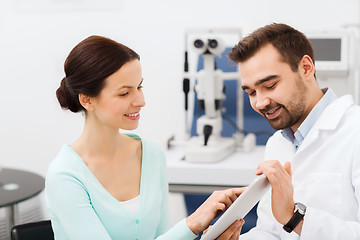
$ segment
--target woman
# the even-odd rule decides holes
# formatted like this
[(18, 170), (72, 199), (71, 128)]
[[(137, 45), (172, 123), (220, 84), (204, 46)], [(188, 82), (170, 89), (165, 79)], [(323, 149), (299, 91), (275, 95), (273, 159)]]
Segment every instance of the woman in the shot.
[[(141, 109), (145, 104), (142, 88), (143, 79), (138, 54), (129, 48), (110, 39), (98, 36), (91, 36), (79, 43), (70, 53), (65, 62), (65, 76), (62, 80), (56, 94), (62, 108), (85, 113), (85, 125), (82, 135), (70, 146), (65, 144), (49, 167), (46, 179), (46, 198), (56, 239), (94, 239), (98, 240), (113, 239), (194, 239), (199, 233), (207, 228), (217, 212), (225, 210), (244, 189), (232, 189), (213, 193), (194, 213), (171, 228), (168, 227), (168, 204), (167, 200), (168, 186), (166, 175), (166, 163), (163, 151), (156, 145), (133, 134), (121, 134), (118, 129), (132, 130), (137, 128)], [(243, 221), (237, 221), (220, 237), (224, 239), (238, 239)]]

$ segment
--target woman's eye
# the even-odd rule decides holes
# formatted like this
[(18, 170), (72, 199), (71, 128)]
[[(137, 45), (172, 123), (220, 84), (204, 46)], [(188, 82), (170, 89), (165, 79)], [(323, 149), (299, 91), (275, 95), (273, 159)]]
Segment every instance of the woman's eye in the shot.
[(128, 92), (124, 93), (119, 95), (120, 96), (124, 96), (128, 95)]
[(139, 86), (138, 89), (139, 90), (143, 89), (143, 86)]

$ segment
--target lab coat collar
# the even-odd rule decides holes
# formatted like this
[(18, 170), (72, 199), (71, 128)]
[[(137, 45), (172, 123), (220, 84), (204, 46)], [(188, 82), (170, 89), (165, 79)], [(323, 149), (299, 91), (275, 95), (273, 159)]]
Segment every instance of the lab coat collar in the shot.
[(354, 105), (354, 101), (351, 95), (346, 95), (339, 98), (328, 106), (310, 131), (302, 144), (299, 148), (295, 155), (297, 155), (313, 143), (318, 137), (320, 131), (325, 130), (332, 130), (337, 127), (348, 108)]
[(349, 107), (350, 107), (355, 104), (354, 103), (353, 97), (350, 95), (346, 95), (344, 96), (339, 98), (327, 107), (322, 114), (319, 119), (315, 124), (313, 128), (315, 129), (319, 129), (328, 130), (335, 129), (338, 125), (343, 116)]

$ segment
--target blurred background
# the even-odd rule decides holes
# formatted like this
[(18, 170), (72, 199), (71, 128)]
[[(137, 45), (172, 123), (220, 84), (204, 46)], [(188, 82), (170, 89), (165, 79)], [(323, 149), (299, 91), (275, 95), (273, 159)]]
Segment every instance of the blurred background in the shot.
[[(191, 28), (240, 28), (244, 36), (261, 26), (274, 22), (281, 22), (291, 25), (301, 31), (331, 29), (348, 25), (358, 25), (360, 21), (360, 2), (356, 0), (307, 0), (297, 1), (275, 0), (227, 0), (223, 1), (209, 0), (192, 1), (188, 0), (175, 1), (155, 0), (151, 1), (111, 0), (0, 0), (0, 152), (0, 167), (23, 169), (45, 176), (48, 165), (56, 155), (63, 144), (71, 144), (81, 133), (84, 120), (83, 114), (75, 114), (61, 109), (55, 96), (55, 91), (64, 75), (63, 64), (69, 52), (78, 42), (91, 35), (101, 35), (111, 38), (128, 46), (140, 54), (144, 80), (144, 90), (147, 106), (143, 109), (139, 128), (133, 132), (158, 143), (165, 148), (169, 137), (185, 132), (182, 89), (185, 31)], [(176, 219), (185, 213), (178, 213), (174, 218)], [(43, 202), (43, 193), (39, 197)], [(44, 207), (45, 218), (47, 213)]]

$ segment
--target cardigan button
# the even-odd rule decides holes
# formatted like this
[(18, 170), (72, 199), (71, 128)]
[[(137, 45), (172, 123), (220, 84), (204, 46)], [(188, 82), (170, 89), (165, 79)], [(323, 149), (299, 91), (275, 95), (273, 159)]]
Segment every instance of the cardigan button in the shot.
[(140, 222), (137, 218), (135, 222), (137, 223), (135, 224), (137, 224), (141, 223)]

